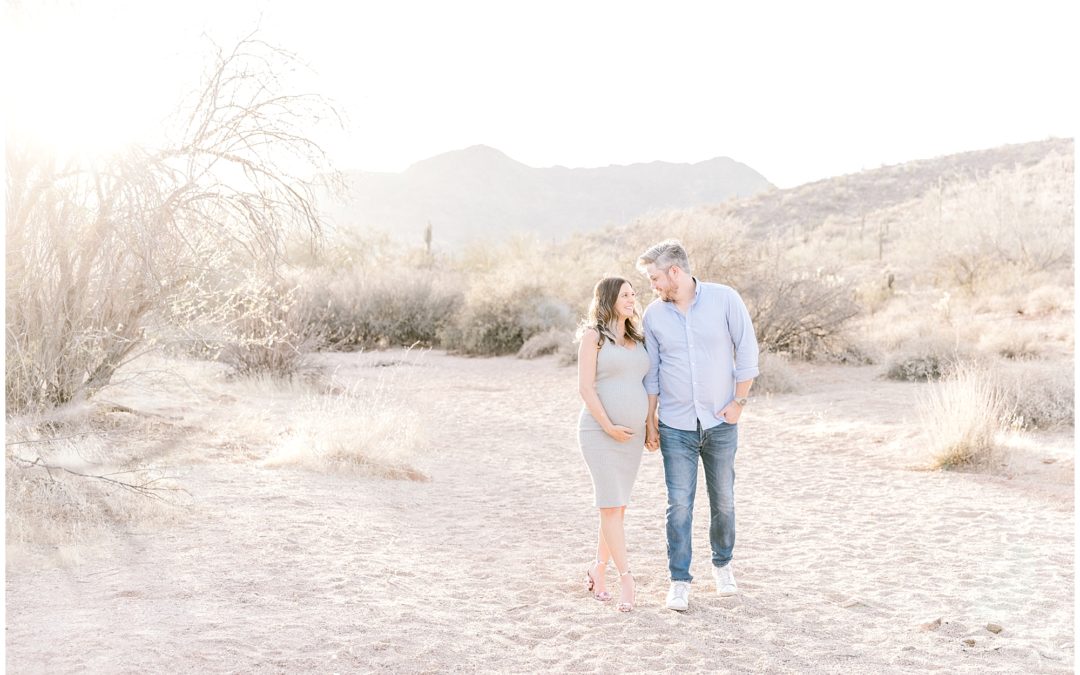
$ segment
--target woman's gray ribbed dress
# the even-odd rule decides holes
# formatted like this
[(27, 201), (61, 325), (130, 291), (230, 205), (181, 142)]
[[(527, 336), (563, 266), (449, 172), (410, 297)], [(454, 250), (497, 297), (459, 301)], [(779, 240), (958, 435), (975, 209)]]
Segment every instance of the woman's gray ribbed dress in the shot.
[(633, 430), (634, 435), (627, 441), (620, 443), (603, 431), (585, 405), (579, 416), (578, 433), (581, 452), (592, 476), (596, 508), (607, 508), (627, 505), (643, 454), (645, 423), (647, 414), (648, 400), (643, 381), (649, 367), (649, 358), (642, 344), (636, 342), (633, 348), (621, 347), (606, 339), (597, 356), (595, 388), (606, 413), (613, 424), (625, 426)]

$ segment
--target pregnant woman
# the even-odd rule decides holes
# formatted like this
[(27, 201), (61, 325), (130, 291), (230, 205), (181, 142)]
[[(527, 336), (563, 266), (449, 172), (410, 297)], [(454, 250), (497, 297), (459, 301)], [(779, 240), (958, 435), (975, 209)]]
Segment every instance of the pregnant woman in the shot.
[(608, 561), (613, 560), (621, 582), (619, 611), (628, 612), (633, 609), (635, 586), (628, 565), (624, 533), (624, 514), (642, 457), (648, 400), (643, 381), (650, 364), (645, 348), (634, 289), (628, 280), (617, 277), (601, 279), (595, 287), (587, 318), (581, 324), (578, 358), (580, 394), (584, 402), (578, 424), (580, 448), (592, 478), (596, 506), (599, 510), (599, 533), (595, 560), (586, 571), (585, 586), (597, 600), (606, 601), (612, 597), (605, 589), (605, 573)]

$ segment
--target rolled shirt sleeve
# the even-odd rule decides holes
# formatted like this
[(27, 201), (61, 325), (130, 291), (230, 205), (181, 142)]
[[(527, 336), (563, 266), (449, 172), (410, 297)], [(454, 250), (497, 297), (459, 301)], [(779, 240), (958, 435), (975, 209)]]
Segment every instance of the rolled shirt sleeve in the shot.
[(753, 379), (759, 375), (759, 350), (749, 313), (741, 297), (736, 291), (731, 290), (732, 298), (728, 306), (727, 319), (729, 333), (731, 335), (735, 353), (735, 382), (742, 382)]

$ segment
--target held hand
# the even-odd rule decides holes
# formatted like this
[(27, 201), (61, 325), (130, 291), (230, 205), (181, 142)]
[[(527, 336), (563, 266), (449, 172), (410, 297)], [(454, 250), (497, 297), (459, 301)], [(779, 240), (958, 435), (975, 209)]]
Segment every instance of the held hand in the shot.
[(646, 430), (645, 448), (650, 452), (656, 452), (659, 448), (659, 439), (658, 428), (655, 428), (651, 425), (647, 425)]
[(734, 402), (731, 402), (718, 413), (718, 416), (729, 424), (737, 424), (742, 412), (743, 407)]
[(633, 431), (627, 427), (620, 425), (613, 425), (604, 431), (619, 443), (624, 442), (630, 439), (633, 435)]

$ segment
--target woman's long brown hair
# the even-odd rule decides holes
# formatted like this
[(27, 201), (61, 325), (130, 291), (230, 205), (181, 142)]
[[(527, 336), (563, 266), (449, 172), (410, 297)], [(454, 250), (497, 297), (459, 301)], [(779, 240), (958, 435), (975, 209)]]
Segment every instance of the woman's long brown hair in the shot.
[[(626, 284), (634, 285), (623, 277), (607, 277), (600, 280), (595, 286), (592, 300), (589, 306), (587, 315), (579, 329), (579, 335), (589, 328), (595, 328), (599, 334), (597, 346), (602, 346), (605, 338), (615, 343), (615, 335), (612, 329), (618, 315), (615, 308), (622, 286)], [(643, 343), (644, 339), (640, 325), (640, 316), (636, 307), (633, 316), (625, 319), (625, 334), (627, 338)]]

